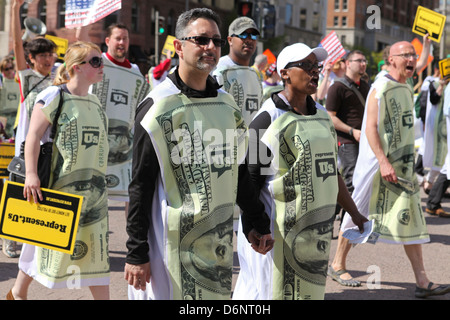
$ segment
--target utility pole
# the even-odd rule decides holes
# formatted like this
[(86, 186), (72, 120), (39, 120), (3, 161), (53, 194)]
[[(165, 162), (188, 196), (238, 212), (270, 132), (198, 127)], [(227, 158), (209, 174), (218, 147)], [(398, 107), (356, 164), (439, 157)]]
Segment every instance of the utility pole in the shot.
[(159, 63), (159, 11), (155, 11), (155, 33), (155, 65), (158, 65)]

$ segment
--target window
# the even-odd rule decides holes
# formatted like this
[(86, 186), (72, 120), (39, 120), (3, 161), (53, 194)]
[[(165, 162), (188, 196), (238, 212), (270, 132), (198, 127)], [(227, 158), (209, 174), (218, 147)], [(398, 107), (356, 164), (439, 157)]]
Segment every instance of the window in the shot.
[(58, 28), (64, 28), (65, 26), (65, 14), (66, 4), (66, 0), (59, 0), (58, 3), (58, 23), (57, 21)]
[(167, 15), (166, 26), (168, 34), (173, 35), (175, 34), (175, 28), (176, 18), (175, 11), (172, 9), (169, 13), (168, 17)]
[(46, 0), (41, 0), (38, 5), (38, 14), (39, 20), (40, 20), (45, 24), (46, 24), (47, 8)]
[(340, 0), (335, 0), (334, 3), (334, 9), (335, 11), (339, 11), (340, 9)]
[(347, 17), (345, 16), (343, 17), (342, 18), (342, 27), (347, 27)]
[(24, 28), (24, 21), (27, 17), (28, 13), (28, 3), (25, 2), (21, 7), (20, 10), (20, 17), (21, 27)]
[(109, 27), (109, 26), (118, 22), (118, 11), (115, 11), (104, 18), (104, 27), (105, 29)]
[(6, 1), (4, 0), (0, 0), (0, 31), (4, 31), (5, 25), (5, 13)]
[(333, 25), (336, 27), (339, 26), (339, 17), (335, 16), (334, 19)]
[(343, 11), (347, 11), (348, 9), (348, 0), (343, 0), (342, 9)]
[(307, 26), (307, 10), (302, 8), (300, 11), (300, 28), (301, 28), (305, 29)]
[(291, 25), (292, 23), (292, 10), (293, 12), (292, 4), (287, 4), (286, 7), (285, 24), (287, 25)]
[(131, 29), (132, 31), (137, 33), (139, 30), (139, 6), (137, 2), (138, 1), (134, 1), (132, 6), (131, 13)]

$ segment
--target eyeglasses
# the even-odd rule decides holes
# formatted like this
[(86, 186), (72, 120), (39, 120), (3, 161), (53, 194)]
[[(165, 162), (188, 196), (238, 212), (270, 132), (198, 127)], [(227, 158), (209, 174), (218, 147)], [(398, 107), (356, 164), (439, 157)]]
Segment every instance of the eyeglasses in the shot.
[(209, 44), (211, 40), (212, 40), (215, 47), (224, 47), (226, 43), (226, 41), (225, 39), (217, 38), (212, 38), (204, 36), (193, 36), (189, 37), (182, 38), (179, 40), (194, 40), (194, 43), (197, 45), (204, 46)]
[(238, 35), (234, 34), (233, 33), (232, 37), (237, 37), (244, 40), (250, 38), (252, 40), (257, 40), (259, 35), (245, 32)]
[(11, 67), (3, 69), (4, 72), (11, 71), (9, 70), (14, 70), (14, 67)]
[(361, 64), (363, 63), (367, 63), (367, 60), (365, 59), (356, 59), (354, 60), (348, 60), (351, 62), (357, 62)]
[(414, 58), (412, 59), (417, 60), (419, 57), (420, 56), (414, 53), (402, 53), (404, 54), (391, 55), (394, 56), (399, 56), (405, 59), (407, 59)]
[(313, 69), (317, 69), (319, 72), (323, 69), (323, 65), (320, 65), (316, 63), (314, 64), (308, 61), (304, 61), (302, 62), (294, 62), (288, 63), (284, 69), (288, 69), (293, 67), (297, 67), (303, 69), (305, 72), (310, 73)]
[(88, 63), (94, 68), (99, 68), (103, 65), (103, 61), (102, 57), (94, 56), (88, 61), (83, 61), (80, 65)]

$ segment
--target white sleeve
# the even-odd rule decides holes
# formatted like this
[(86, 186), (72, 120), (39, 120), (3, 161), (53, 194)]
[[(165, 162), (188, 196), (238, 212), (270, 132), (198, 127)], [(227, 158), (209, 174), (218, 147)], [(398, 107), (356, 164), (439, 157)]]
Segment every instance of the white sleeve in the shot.
[(55, 86), (50, 86), (39, 93), (36, 98), (36, 103), (43, 103), (44, 105), (43, 107), (47, 106), (59, 93), (59, 87)]

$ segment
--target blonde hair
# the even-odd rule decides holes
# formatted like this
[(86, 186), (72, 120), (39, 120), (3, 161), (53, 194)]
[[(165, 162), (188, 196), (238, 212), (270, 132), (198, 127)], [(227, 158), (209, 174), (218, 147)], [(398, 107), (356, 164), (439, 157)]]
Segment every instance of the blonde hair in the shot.
[(69, 82), (70, 78), (74, 74), (73, 67), (80, 64), (85, 61), (86, 58), (92, 50), (96, 50), (100, 54), (102, 53), (99, 47), (95, 44), (91, 42), (79, 41), (69, 46), (65, 54), (64, 58), (65, 62), (61, 65), (57, 69), (53, 85), (60, 85)]

